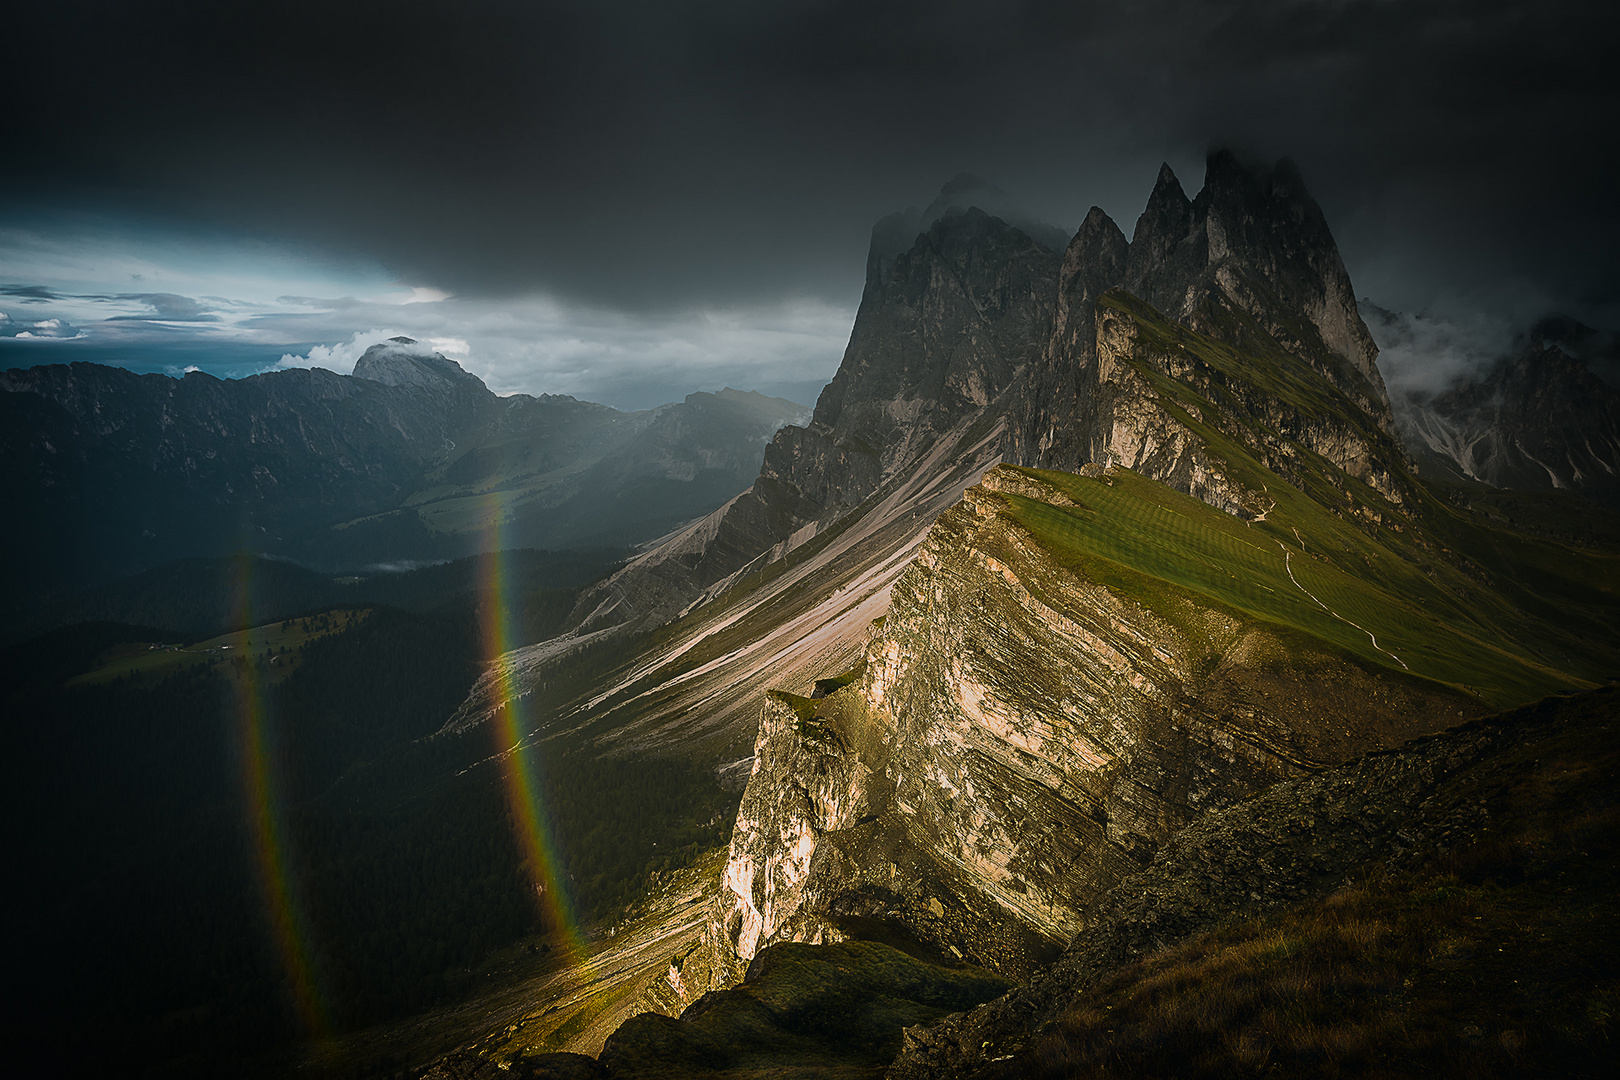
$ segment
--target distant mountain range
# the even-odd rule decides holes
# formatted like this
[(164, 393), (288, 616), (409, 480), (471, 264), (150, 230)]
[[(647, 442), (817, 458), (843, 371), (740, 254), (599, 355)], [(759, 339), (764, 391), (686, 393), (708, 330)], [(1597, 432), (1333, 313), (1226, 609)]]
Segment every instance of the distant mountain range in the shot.
[(173, 560), (249, 549), (333, 571), (389, 562), (449, 559), (494, 546), (555, 548), (639, 544), (724, 503), (754, 480), (765, 443), (780, 426), (804, 418), (806, 409), (789, 401), (729, 389), (634, 414), (554, 395), (500, 397), (454, 362), (404, 337), (367, 350), (349, 377), (318, 369), (285, 370), (227, 382), (195, 371), (180, 379), (82, 363), (0, 371), (0, 497), (17, 527), (4, 532), (5, 593), (13, 613), (74, 588), (111, 580)]
[[(1613, 361), (1614, 344), (1596, 330), (1567, 317), (1548, 317), (1530, 327), (1510, 351), (1464, 373), (1437, 392), (1399, 394), (1391, 401), (1403, 445), (1426, 477), (1511, 489), (1574, 491), (1612, 507), (1620, 506), (1620, 391), (1593, 371), (1593, 362)], [(1395, 330), (1400, 317), (1364, 299), (1359, 307), (1376, 333)]]

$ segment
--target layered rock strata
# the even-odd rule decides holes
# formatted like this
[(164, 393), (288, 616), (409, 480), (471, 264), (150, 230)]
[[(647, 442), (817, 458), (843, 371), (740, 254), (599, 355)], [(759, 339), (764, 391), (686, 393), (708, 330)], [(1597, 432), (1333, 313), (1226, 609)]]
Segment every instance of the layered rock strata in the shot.
[(1083, 926), (1085, 906), (1146, 863), (1173, 833), (1198, 817), (1273, 784), (1480, 712), (1479, 702), (1435, 684), (1378, 670), (1170, 587), (1135, 595), (1065, 564), (1035, 541), (1007, 511), (1009, 496), (1062, 498), (1021, 471), (995, 470), (937, 523), (893, 591), (889, 616), (866, 650), (860, 675), (824, 700), (776, 694), (764, 709), (754, 770), (740, 810), (713, 928), (717, 976), (735, 978), (757, 950), (776, 941), (836, 941), (865, 919), (888, 920), (948, 951), (1013, 977), (1026, 977)]
[[(1493, 715), (1388, 751), (1372, 753), (1320, 775), (1289, 780), (1181, 831), (1146, 868), (1103, 895), (1085, 914), (1086, 927), (1047, 971), (1007, 995), (934, 1025), (908, 1029), (903, 1051), (885, 1075), (894, 1080), (1026, 1076), (1031, 1065), (1019, 1053), (1035, 1044), (1048, 1023), (1075, 1005), (1086, 989), (1125, 965), (1215, 927), (1256, 918), (1279, 907), (1323, 897), (1368, 870), (1406, 872), (1470, 845), (1503, 845), (1492, 834), (1510, 833), (1516, 822), (1499, 818), (1516, 789), (1554, 790), (1583, 784), (1583, 826), (1597, 820), (1613, 802), (1613, 782), (1571, 768), (1584, 749), (1612, 752), (1620, 701), (1613, 689), (1545, 699), (1507, 714)], [(1479, 965), (1473, 995), (1457, 1011), (1467, 1017), (1494, 994), (1519, 998), (1518, 981)], [(1542, 894), (1549, 905), (1566, 903), (1577, 889), (1562, 886)], [(1543, 770), (1543, 756), (1559, 763)]]

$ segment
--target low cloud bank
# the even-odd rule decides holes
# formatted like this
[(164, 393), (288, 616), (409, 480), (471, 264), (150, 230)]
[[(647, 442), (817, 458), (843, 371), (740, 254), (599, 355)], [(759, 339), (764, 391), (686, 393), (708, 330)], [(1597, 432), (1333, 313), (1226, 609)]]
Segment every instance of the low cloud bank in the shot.
[(1405, 313), (1389, 311), (1364, 298), (1358, 308), (1379, 349), (1378, 365), (1392, 399), (1425, 400), (1481, 374), (1510, 351), (1526, 329), (1508, 318), (1477, 311), (1457, 314)]
[[(352, 374), (356, 362), (370, 347), (387, 342), (393, 338), (407, 335), (397, 329), (373, 329), (352, 334), (348, 341), (330, 345), (315, 345), (305, 355), (283, 354), (273, 368), (279, 369), (296, 368), (321, 368), (345, 375)], [(430, 356), (434, 349), (419, 343), (413, 349)]]

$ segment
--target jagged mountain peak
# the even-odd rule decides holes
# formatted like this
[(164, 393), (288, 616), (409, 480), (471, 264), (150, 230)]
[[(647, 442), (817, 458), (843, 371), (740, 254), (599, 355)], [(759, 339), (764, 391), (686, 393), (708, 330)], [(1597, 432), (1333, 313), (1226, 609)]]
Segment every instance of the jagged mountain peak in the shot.
[(406, 336), (395, 336), (388, 341), (371, 346), (356, 363), (352, 375), (393, 386), (412, 386), (442, 391), (460, 387), (475, 388), (488, 392), (481, 379), (462, 368), (458, 363)]
[[(1168, 162), (1162, 163), (1144, 213), (1144, 217), (1158, 211), (1172, 210), (1184, 213), (1190, 210), (1192, 200), (1187, 196), (1179, 179)], [(1139, 220), (1138, 228), (1140, 232), (1141, 224)]]
[[(1208, 156), (1203, 189), (1189, 202), (1169, 166), (1164, 166), (1136, 228), (1124, 284), (1128, 290), (1178, 321), (1209, 329), (1233, 316), (1254, 321), (1286, 349), (1306, 359), (1368, 407), (1388, 431), (1388, 398), (1375, 362), (1378, 351), (1358, 312), (1350, 280), (1322, 210), (1310, 194), (1297, 167), (1286, 158), (1268, 166), (1247, 162), (1229, 149), (1218, 149)], [(1346, 363), (1357, 373), (1344, 380), (1337, 368)]]
[(1123, 278), (1129, 250), (1129, 242), (1114, 220), (1099, 207), (1093, 205), (1065, 249), (1063, 271), (1065, 278), (1073, 274), (1081, 266), (1096, 266), (1110, 279), (1108, 284), (1112, 285)]
[(1160, 169), (1156, 177), (1155, 192), (1172, 189), (1178, 192), (1182, 191), (1181, 185), (1174, 171), (1168, 162), (1162, 162)]

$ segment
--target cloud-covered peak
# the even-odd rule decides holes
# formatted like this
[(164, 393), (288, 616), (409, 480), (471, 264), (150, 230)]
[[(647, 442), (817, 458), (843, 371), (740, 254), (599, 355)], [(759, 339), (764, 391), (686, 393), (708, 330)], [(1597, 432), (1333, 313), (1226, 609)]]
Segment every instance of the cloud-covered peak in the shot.
[(367, 348), (354, 365), (353, 375), (393, 386), (414, 386), (436, 391), (444, 391), (463, 386), (487, 389), (481, 380), (441, 354), (404, 335), (399, 335)]

